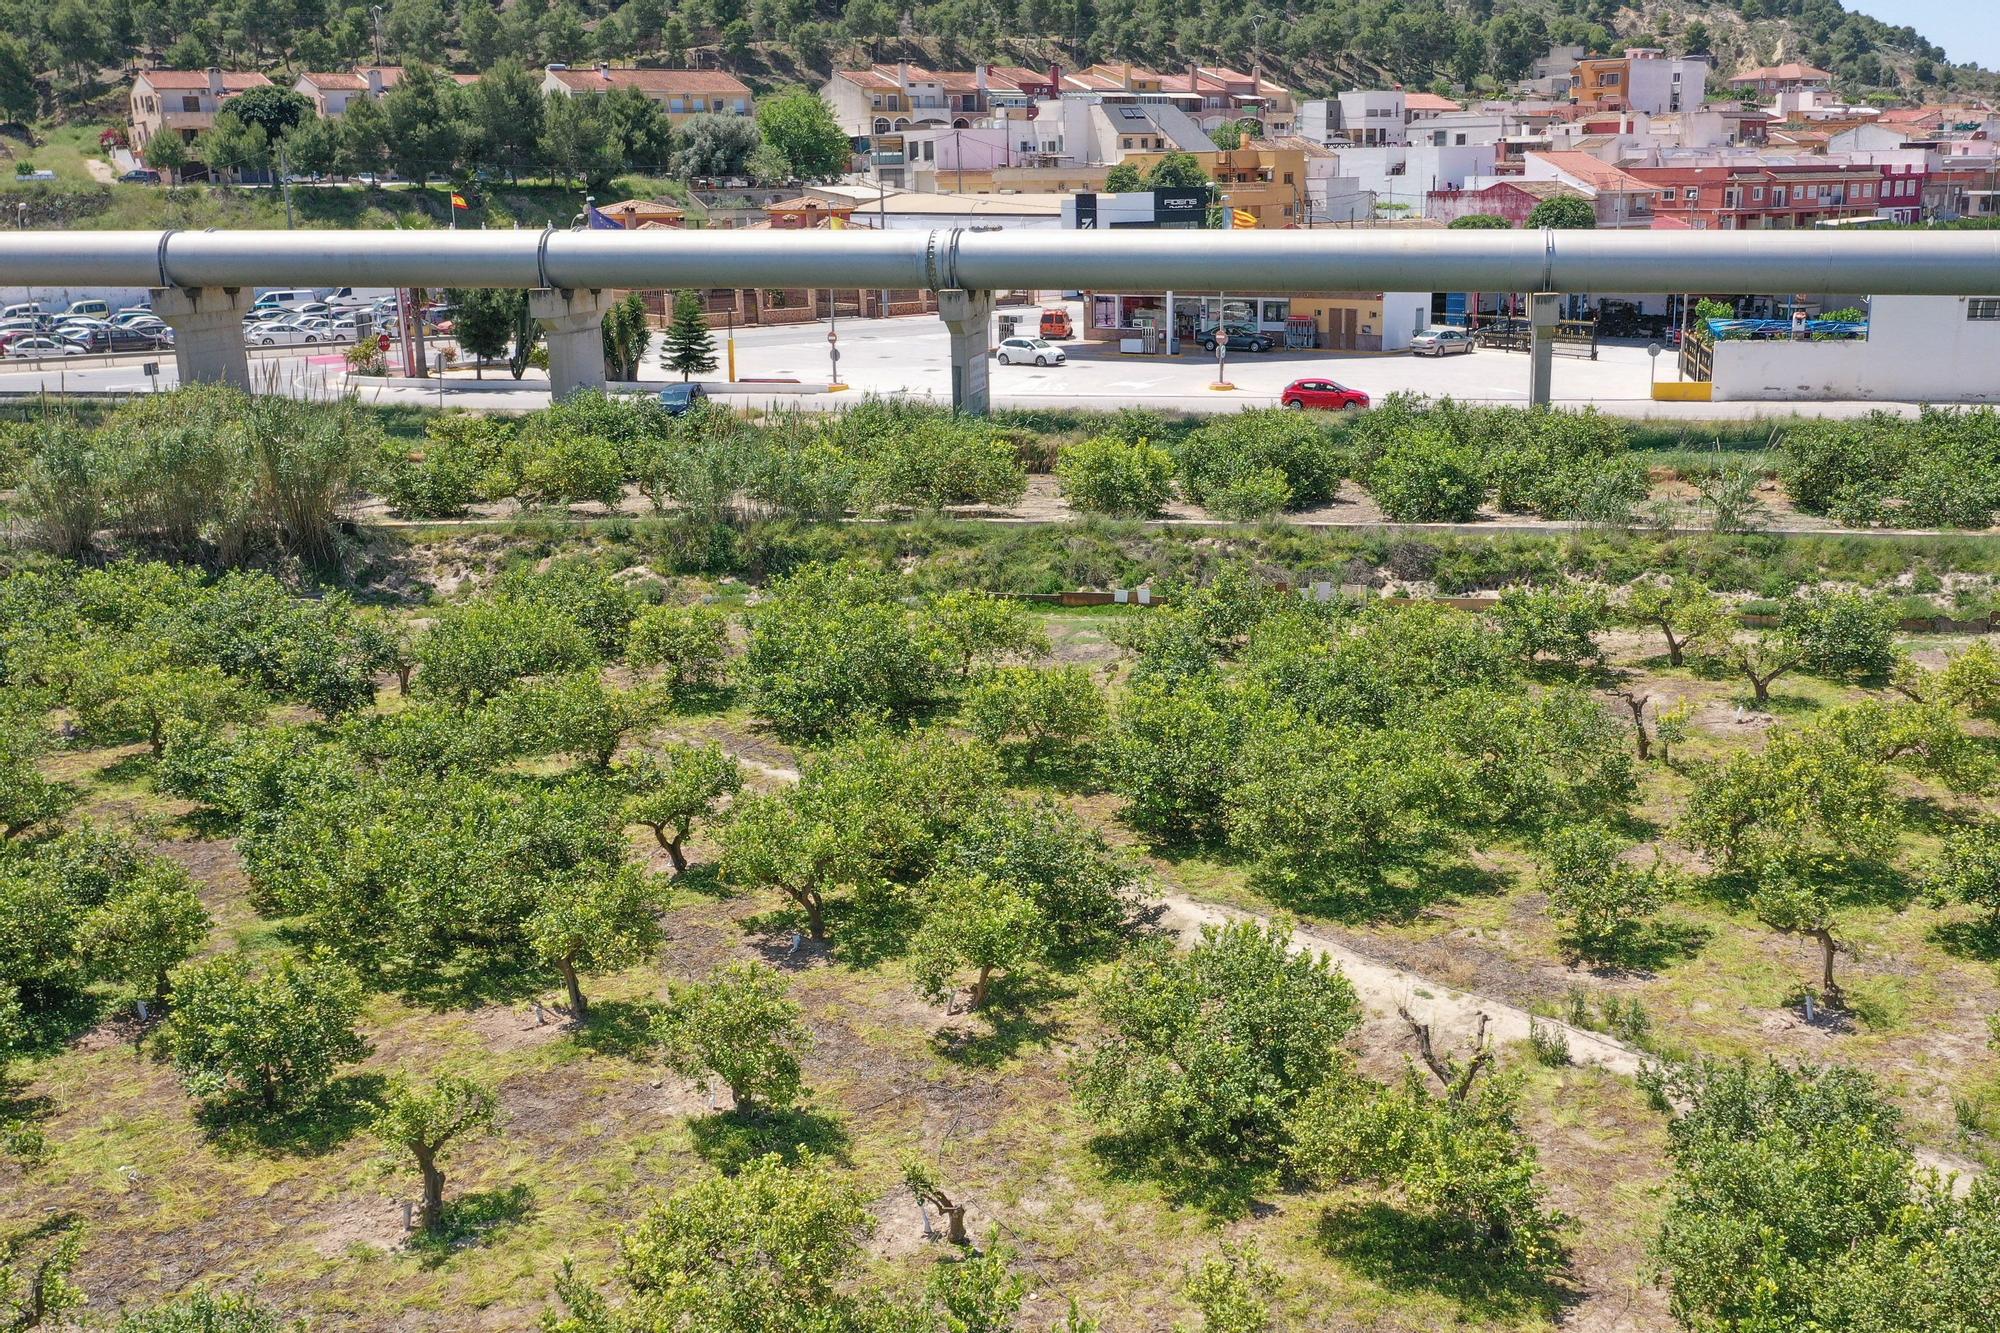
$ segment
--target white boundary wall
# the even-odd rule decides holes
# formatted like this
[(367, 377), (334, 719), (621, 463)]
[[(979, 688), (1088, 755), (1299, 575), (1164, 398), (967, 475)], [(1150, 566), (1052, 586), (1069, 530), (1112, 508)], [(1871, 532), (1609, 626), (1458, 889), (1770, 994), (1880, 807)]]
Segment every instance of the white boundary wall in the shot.
[(1874, 400), (1908, 402), (2000, 402), (2000, 320), (1968, 320), (1968, 297), (1877, 297), (1870, 302), (1870, 333), (1866, 341), (1722, 341), (1715, 346), (1713, 398), (1718, 401), (1825, 400)]

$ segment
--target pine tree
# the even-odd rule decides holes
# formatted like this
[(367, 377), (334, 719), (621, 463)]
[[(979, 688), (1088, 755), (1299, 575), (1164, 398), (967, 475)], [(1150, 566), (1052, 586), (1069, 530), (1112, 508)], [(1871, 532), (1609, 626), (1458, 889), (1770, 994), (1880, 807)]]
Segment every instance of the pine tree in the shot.
[(681, 372), (685, 382), (693, 373), (714, 371), (717, 364), (715, 343), (698, 300), (693, 291), (677, 292), (672, 320), (664, 335), (665, 348), (664, 361), (667, 366)]

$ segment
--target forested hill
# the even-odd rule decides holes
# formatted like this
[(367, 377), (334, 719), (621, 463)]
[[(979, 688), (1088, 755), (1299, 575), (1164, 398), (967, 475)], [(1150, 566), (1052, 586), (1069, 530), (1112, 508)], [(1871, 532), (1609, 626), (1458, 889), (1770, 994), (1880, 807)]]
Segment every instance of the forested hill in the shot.
[(378, 7), (341, 0), (0, 0), (0, 116), (21, 120), (112, 97), (132, 65), (336, 70), (376, 59), (484, 69), (506, 56), (530, 62), (607, 60), (721, 66), (760, 88), (821, 76), (840, 63), (905, 59), (960, 68), (981, 60), (1035, 65), (1124, 60), (1172, 69), (1192, 61), (1260, 68), (1310, 94), (1386, 82), (1495, 90), (1523, 76), (1552, 41), (1605, 50), (1635, 44), (1714, 52), (1722, 70), (1797, 59), (1833, 70), (1845, 95), (1921, 98), (1995, 88), (1992, 72), (1948, 63), (1944, 52), (1915, 31), (1846, 11), (1838, 0), (1327, 0), (694, 0), (386, 0)]

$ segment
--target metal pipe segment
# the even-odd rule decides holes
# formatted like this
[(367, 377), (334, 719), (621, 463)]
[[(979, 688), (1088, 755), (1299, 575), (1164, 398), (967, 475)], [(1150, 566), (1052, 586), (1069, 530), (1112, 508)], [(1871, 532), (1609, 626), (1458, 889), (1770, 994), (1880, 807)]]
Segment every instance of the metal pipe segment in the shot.
[(1835, 232), (1317, 230), (1287, 231), (986, 231), (955, 229), (895, 231), (410, 231), (380, 230), (83, 232), (31, 231), (0, 234), (0, 286), (140, 287), (375, 286), (558, 288), (811, 287), (994, 290), (1058, 287), (1128, 290), (1316, 292), (1437, 290), (1829, 293), (1880, 295), (2000, 295), (2000, 232)]

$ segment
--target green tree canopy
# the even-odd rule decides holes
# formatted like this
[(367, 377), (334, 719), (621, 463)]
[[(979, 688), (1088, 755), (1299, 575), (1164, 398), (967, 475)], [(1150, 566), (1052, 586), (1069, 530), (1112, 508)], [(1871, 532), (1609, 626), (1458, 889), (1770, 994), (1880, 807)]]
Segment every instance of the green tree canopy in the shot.
[(847, 172), (852, 149), (828, 107), (815, 91), (794, 87), (759, 101), (755, 118), (765, 144), (781, 152), (795, 178), (808, 181), (831, 179)]

